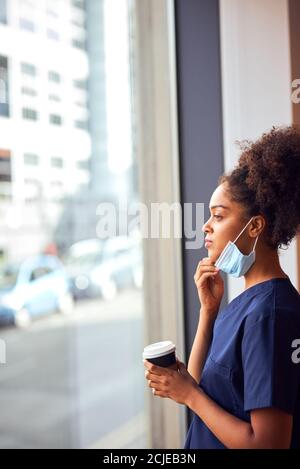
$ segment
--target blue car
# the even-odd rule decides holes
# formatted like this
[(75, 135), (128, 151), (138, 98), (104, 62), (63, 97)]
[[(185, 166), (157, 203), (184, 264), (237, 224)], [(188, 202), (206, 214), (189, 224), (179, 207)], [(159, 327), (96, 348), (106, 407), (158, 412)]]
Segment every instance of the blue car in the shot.
[(40, 255), (28, 259), (22, 263), (7, 265), (0, 270), (0, 326), (10, 325), (13, 324), (19, 327), (27, 327), (33, 319), (57, 311), (67, 315), (73, 311), (73, 299), (70, 289), (68, 277), (62, 264), (57, 257), (50, 255)]

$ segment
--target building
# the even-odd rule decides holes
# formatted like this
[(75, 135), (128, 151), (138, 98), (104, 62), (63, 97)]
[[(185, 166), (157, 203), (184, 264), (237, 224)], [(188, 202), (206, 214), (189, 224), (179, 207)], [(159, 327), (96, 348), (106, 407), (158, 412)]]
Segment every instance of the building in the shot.
[(88, 88), (89, 62), (86, 50), (86, 19), (85, 2), (79, 1), (0, 0), (0, 68), (1, 72), (0, 137), (0, 209), (1, 215), (0, 242), (1, 250), (14, 257), (42, 249), (51, 239), (53, 230), (63, 210), (63, 201), (88, 188), (90, 180), (89, 161), (91, 150), (91, 140), (88, 128)]

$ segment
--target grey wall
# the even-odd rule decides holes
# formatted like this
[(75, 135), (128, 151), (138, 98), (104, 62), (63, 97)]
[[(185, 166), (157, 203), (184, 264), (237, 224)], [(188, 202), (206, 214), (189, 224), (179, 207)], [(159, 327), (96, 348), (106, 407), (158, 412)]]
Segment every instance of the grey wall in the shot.
[[(175, 4), (176, 18), (176, 32), (179, 128), (181, 203), (191, 202), (196, 203), (201, 202), (205, 204), (205, 217), (208, 218), (210, 197), (217, 184), (218, 177), (223, 171), (222, 116), (221, 91), (221, 78), (219, 28), (219, 0), (176, 0)], [(184, 289), (186, 356), (189, 356), (196, 330), (199, 316), (199, 301), (193, 277), (199, 260), (207, 255), (207, 251), (204, 247), (196, 250), (185, 250), (185, 242), (183, 238), (183, 267)], [(223, 304), (228, 299), (224, 297)]]

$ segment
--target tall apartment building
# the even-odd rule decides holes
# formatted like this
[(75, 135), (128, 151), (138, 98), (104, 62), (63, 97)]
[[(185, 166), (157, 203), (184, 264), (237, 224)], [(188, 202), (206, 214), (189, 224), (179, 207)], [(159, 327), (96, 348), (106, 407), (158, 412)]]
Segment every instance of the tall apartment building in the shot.
[(106, 0), (0, 0), (0, 250), (15, 258), (41, 250), (52, 240), (64, 247), (79, 239), (96, 236), (96, 207), (99, 202), (107, 200), (116, 201), (120, 195), (132, 197), (136, 190), (132, 185), (135, 168), (133, 164), (131, 79), (129, 38), (128, 0), (113, 2)]
[[(86, 47), (86, 18), (85, 5), (83, 1), (35, 0), (0, 0), (0, 73), (1, 81), (0, 138), (0, 248), (16, 258), (20, 250), (24, 253), (44, 246), (49, 241), (50, 233), (61, 213), (63, 199), (74, 194), (90, 183), (89, 162), (91, 150), (91, 141), (88, 129), (88, 95), (87, 82), (89, 71)], [(23, 248), (27, 243), (28, 249)]]

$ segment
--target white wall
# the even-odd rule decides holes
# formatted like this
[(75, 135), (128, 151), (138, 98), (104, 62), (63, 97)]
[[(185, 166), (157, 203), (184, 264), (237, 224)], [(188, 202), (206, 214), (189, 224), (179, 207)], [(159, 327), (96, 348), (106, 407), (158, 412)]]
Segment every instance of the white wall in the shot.
[[(233, 143), (237, 140), (248, 139), (255, 139), (274, 125), (292, 124), (292, 107), (290, 98), (291, 88), (290, 46), (289, 41), (288, 0), (220, 0), (221, 56), (222, 70), (223, 115), (224, 137), (224, 159), (225, 171), (230, 170), (236, 162), (238, 157), (238, 147)], [(296, 254), (296, 244), (294, 241), (287, 251), (279, 250), (282, 268), (287, 272), (295, 286), (297, 285)], [(243, 290), (243, 279), (234, 279), (228, 276), (228, 297), (229, 301)]]

